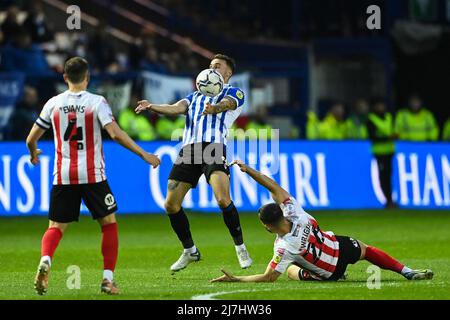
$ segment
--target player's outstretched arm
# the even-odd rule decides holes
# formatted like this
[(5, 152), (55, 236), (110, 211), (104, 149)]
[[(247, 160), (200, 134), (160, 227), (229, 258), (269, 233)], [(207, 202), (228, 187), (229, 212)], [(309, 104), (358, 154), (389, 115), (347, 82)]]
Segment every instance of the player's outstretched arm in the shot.
[(152, 111), (156, 113), (167, 115), (174, 115), (185, 114), (187, 110), (188, 106), (188, 102), (184, 99), (183, 99), (173, 104), (153, 104), (146, 100), (138, 101), (138, 105), (135, 109), (135, 112), (138, 114), (146, 110)]
[(38, 125), (34, 124), (26, 140), (26, 144), (30, 154), (30, 161), (33, 165), (37, 165), (39, 162), (39, 155), (43, 152), (39, 149), (37, 149), (37, 143), (38, 141), (46, 131), (38, 126)]
[(236, 160), (232, 162), (231, 161), (230, 166), (236, 164), (240, 167), (241, 171), (246, 173), (251, 176), (254, 180), (263, 186), (270, 191), (271, 195), (275, 202), (282, 203), (291, 196), (290, 194), (279, 185), (272, 179), (258, 171), (248, 166), (240, 160)]
[(155, 168), (158, 167), (161, 161), (157, 156), (149, 153), (144, 150), (139, 146), (119, 127), (115, 121), (113, 121), (104, 127), (112, 139), (120, 144), (124, 147), (141, 157), (145, 161), (151, 165)]
[(210, 280), (211, 283), (218, 282), (272, 282), (276, 281), (281, 274), (273, 269), (269, 265), (264, 274), (260, 274), (245, 276), (235, 276), (223, 269), (220, 270), (225, 274), (220, 277)]

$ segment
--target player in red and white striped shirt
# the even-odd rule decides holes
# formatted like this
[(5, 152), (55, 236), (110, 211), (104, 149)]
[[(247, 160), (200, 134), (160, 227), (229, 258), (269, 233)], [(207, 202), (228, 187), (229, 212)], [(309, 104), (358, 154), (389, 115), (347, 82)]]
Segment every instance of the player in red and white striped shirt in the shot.
[(102, 228), (102, 252), (104, 260), (104, 271), (101, 291), (110, 294), (117, 294), (118, 290), (113, 280), (113, 274), (117, 260), (118, 244), (117, 225), (115, 215), (117, 205), (106, 179), (104, 159), (102, 145), (101, 129), (105, 129), (112, 139), (139, 156), (145, 161), (156, 168), (160, 163), (158, 157), (146, 152), (135, 143), (127, 134), (120, 129), (113, 117), (111, 109), (104, 97), (86, 92), (89, 80), (88, 62), (81, 57), (73, 57), (66, 62), (64, 70), (64, 79), (68, 85), (68, 90), (50, 99), (45, 105), (27, 139), (27, 146), (29, 150), (32, 164), (37, 166), (41, 152), (37, 147), (37, 142), (47, 130), (53, 127), (55, 150), (54, 177), (49, 214), (49, 227), (43, 237), (41, 247), (41, 258), (35, 280), (35, 288), (38, 294), (44, 294), (48, 287), (48, 277), (53, 255), (68, 224), (74, 221), (78, 221), (82, 199), (92, 215), (100, 224)]
[(316, 220), (302, 209), (291, 195), (277, 184), (274, 180), (249, 167), (240, 161), (235, 161), (231, 164), (236, 164), (256, 181), (270, 191), (275, 202), (262, 206), (259, 210), (259, 218), (269, 232), (277, 234), (274, 247), (274, 255), (264, 274), (245, 276), (235, 276), (222, 269), (224, 275), (210, 281), (215, 282), (269, 282), (274, 281), (287, 270), (289, 278), (295, 280), (328, 280), (335, 281), (343, 278), (348, 264), (353, 264), (360, 260), (366, 260), (384, 269), (388, 269), (403, 275), (406, 279), (413, 280), (431, 279), (434, 275), (430, 269), (420, 270), (413, 270), (399, 262), (378, 248), (366, 245), (360, 241), (346, 236), (337, 236), (332, 232), (321, 231)]

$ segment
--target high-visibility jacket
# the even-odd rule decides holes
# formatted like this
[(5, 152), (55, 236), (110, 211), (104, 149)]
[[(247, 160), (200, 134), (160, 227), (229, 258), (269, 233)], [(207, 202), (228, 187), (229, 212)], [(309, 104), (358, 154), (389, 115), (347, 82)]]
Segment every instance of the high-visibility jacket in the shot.
[(319, 126), (320, 122), (316, 114), (315, 113), (311, 111), (307, 113), (306, 134), (306, 138), (310, 140), (320, 139), (319, 138)]
[(346, 138), (349, 139), (363, 139), (363, 140), (368, 138), (368, 134), (367, 129), (365, 116), (364, 118), (356, 116), (353, 116), (346, 120)]
[(444, 125), (442, 137), (442, 140), (446, 141), (450, 141), (450, 118), (449, 118)]
[(247, 134), (252, 135), (254, 134), (248, 131), (253, 129), (256, 136), (258, 139), (262, 139), (262, 138), (270, 140), (272, 138), (271, 133), (272, 127), (270, 124), (264, 123), (260, 123), (250, 120), (247, 124), (245, 128)]
[(389, 113), (385, 113), (383, 117), (374, 113), (370, 113), (368, 117), (368, 131), (369, 137), (372, 141), (372, 153), (375, 155), (382, 155), (393, 154), (395, 150), (395, 145), (393, 139), (394, 130), (393, 119), (392, 115)]
[(422, 141), (434, 141), (438, 139), (439, 135), (439, 128), (433, 115), (429, 110), (425, 109), (421, 109), (419, 112), (415, 113), (407, 109), (403, 109), (398, 111), (395, 121), (395, 132), (399, 134), (399, 140)]
[(152, 125), (147, 118), (143, 115), (136, 114), (134, 111), (129, 108), (124, 108), (120, 113), (118, 118), (118, 122), (120, 126), (128, 135), (134, 139), (145, 141), (150, 141), (156, 139), (155, 131)]
[(166, 140), (170, 140), (173, 138), (178, 139), (183, 137), (185, 122), (185, 118), (179, 115), (176, 119), (172, 119), (167, 117), (160, 117), (156, 123), (156, 132), (159, 138)]
[(308, 112), (307, 116), (307, 120), (306, 133), (308, 139), (313, 139), (336, 140), (341, 140), (345, 139), (347, 129), (346, 122), (342, 121), (337, 121), (335, 117), (331, 113), (327, 114), (325, 118), (321, 122), (313, 112)]
[(341, 121), (337, 121), (337, 120), (330, 112), (321, 122), (319, 125), (319, 136), (321, 139), (332, 140), (341, 140), (345, 139), (346, 135), (346, 126), (345, 122)]

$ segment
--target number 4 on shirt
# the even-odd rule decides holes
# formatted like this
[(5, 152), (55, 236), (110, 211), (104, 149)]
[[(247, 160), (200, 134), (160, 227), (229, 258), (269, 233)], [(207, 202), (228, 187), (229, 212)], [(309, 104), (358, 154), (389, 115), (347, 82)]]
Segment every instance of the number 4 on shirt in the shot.
[[(69, 123), (67, 128), (64, 134), (64, 141), (81, 141), (83, 140), (83, 132), (82, 127), (76, 127), (76, 118), (69, 119)], [(78, 150), (83, 150), (84, 148), (83, 143), (79, 142), (78, 142), (77, 147)], [(76, 130), (73, 129), (76, 128)]]

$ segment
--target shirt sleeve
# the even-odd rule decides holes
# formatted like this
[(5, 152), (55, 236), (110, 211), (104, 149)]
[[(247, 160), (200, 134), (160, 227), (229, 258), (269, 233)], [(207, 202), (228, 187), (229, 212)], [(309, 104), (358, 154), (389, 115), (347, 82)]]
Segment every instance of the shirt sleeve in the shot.
[(45, 130), (47, 130), (51, 128), (51, 114), (53, 107), (53, 99), (51, 99), (47, 101), (47, 102), (44, 106), (40, 114), (35, 123), (41, 128)]
[(270, 263), (269, 264), (270, 268), (280, 273), (284, 273), (292, 262), (294, 261), (288, 251), (284, 248), (277, 248), (274, 253), (274, 255)]
[(295, 199), (296, 198), (290, 197), (280, 204), (283, 214), (288, 220), (292, 220), (298, 218), (298, 217), (301, 213), (299, 209), (299, 205)]
[(245, 101), (245, 97), (244, 93), (241, 89), (233, 87), (232, 87), (227, 91), (226, 96), (232, 99), (236, 102), (237, 106), (237, 107), (241, 107), (244, 103)]
[(192, 102), (195, 94), (195, 92), (192, 93), (188, 95), (183, 99), (182, 100), (188, 101), (187, 102), (189, 106)]
[(112, 111), (109, 105), (104, 97), (101, 97), (101, 100), (97, 108), (98, 118), (103, 128), (104, 127), (115, 120), (112, 113)]

